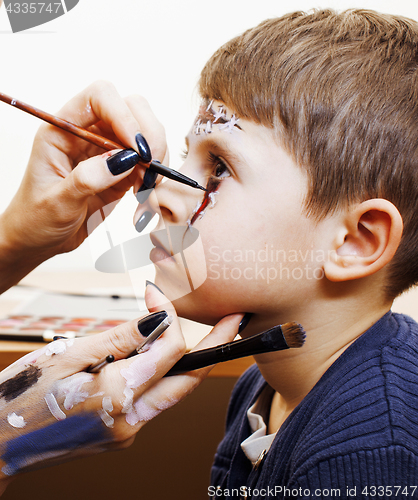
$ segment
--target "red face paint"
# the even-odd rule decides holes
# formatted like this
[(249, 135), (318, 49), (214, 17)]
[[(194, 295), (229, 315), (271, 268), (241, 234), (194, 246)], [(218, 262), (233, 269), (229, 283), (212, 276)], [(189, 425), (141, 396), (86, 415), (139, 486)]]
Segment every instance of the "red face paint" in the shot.
[(211, 197), (210, 195), (216, 192), (221, 180), (215, 177), (211, 176), (208, 181), (205, 194), (202, 202), (198, 209), (194, 213), (190, 221), (190, 225), (193, 225), (195, 221), (199, 219), (203, 214), (204, 212), (213, 201), (213, 196)]

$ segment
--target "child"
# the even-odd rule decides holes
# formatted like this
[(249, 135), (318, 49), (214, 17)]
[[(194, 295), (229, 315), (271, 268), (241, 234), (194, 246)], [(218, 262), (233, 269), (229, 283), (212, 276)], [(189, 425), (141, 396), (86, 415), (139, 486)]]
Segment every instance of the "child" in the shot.
[[(418, 24), (407, 19), (360, 10), (337, 13), (326, 10), (307, 14), (299, 12), (265, 22), (223, 45), (204, 67), (198, 87), (203, 101), (197, 120), (187, 136), (187, 155), (182, 172), (202, 183), (214, 177), (220, 182), (213, 199), (215, 206), (198, 219), (194, 215), (201, 193), (174, 182), (161, 183), (156, 189), (162, 225), (185, 225), (188, 219), (199, 231), (205, 252), (208, 277), (202, 286), (174, 301), (179, 315), (213, 325), (225, 315), (241, 312), (253, 314), (242, 335), (249, 336), (278, 324), (297, 320), (308, 332), (303, 348), (255, 356), (257, 362), (238, 382), (230, 403), (225, 437), (219, 446), (213, 467), (209, 495), (214, 498), (312, 498), (323, 497), (418, 496), (418, 369), (418, 326), (410, 318), (390, 312), (393, 299), (418, 281)], [(170, 253), (154, 232), (156, 283), (168, 296), (180, 296), (175, 286), (184, 287), (182, 261)], [(203, 259), (189, 248), (185, 256), (190, 277), (201, 268)], [(155, 212), (157, 203), (153, 196), (147, 202)]]

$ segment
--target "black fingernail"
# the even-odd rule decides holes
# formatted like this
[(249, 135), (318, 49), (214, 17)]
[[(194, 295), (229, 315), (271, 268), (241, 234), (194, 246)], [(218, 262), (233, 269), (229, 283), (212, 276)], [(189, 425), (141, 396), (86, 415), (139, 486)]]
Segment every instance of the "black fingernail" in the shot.
[(143, 185), (147, 188), (151, 188), (155, 185), (158, 175), (158, 173), (148, 168), (145, 173), (143, 181)]
[(143, 183), (136, 194), (137, 201), (142, 204), (147, 200), (149, 196), (151, 191), (155, 186), (158, 173), (151, 170), (147, 169), (144, 176)]
[(152, 218), (153, 214), (150, 212), (147, 211), (143, 213), (135, 225), (135, 228), (137, 232), (142, 232), (143, 230), (148, 224)]
[(107, 165), (111, 173), (116, 176), (125, 172), (135, 166), (139, 162), (140, 158), (137, 152), (132, 149), (127, 149), (119, 152), (107, 159)]
[(155, 188), (155, 184), (150, 188), (146, 188), (143, 186), (139, 189), (135, 196), (139, 204), (143, 204), (148, 198), (151, 193), (152, 189)]
[(252, 316), (252, 313), (245, 313), (239, 325), (238, 334), (240, 334), (245, 328), (248, 324)]
[(143, 161), (147, 163), (151, 162), (152, 158), (151, 151), (149, 146), (146, 140), (141, 133), (138, 133), (135, 137), (138, 147), (139, 153)]
[(159, 311), (161, 312), (156, 312), (149, 315), (143, 318), (138, 321), (138, 329), (140, 334), (145, 337), (149, 336), (160, 324), (163, 321), (168, 317), (168, 313), (165, 311)]
[(150, 285), (151, 286), (155, 287), (161, 294), (165, 295), (163, 291), (154, 283), (148, 280), (146, 280), (146, 287)]

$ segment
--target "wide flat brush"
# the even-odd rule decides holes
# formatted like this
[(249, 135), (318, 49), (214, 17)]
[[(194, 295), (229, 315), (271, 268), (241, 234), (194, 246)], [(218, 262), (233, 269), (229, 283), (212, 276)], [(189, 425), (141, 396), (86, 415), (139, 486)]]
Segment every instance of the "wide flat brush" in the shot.
[[(70, 122), (43, 111), (24, 102), (11, 97), (5, 94), (0, 92), (0, 100), (10, 105), (34, 116), (76, 136), (105, 150), (110, 151), (116, 149), (126, 149), (124, 146), (89, 131)], [(201, 190), (206, 191), (204, 187), (200, 185), (194, 180), (184, 175), (177, 171), (163, 165), (157, 161), (150, 161), (149, 168), (159, 174), (176, 181)]]
[(218, 363), (249, 356), (293, 348), (298, 348), (302, 347), (305, 341), (305, 332), (301, 325), (293, 322), (290, 322), (285, 324), (276, 326), (266, 331), (245, 339), (231, 342), (214, 347), (189, 353), (185, 355), (167, 372), (166, 376), (176, 375), (208, 366)]

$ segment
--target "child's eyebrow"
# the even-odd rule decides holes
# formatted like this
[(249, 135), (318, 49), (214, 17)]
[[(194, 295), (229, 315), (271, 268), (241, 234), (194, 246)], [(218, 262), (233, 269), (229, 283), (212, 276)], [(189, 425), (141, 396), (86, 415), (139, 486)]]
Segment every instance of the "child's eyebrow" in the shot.
[[(199, 142), (198, 149), (211, 150), (215, 155), (223, 157), (232, 163), (247, 163), (247, 161), (243, 155), (237, 151), (232, 151), (227, 144), (219, 144), (219, 142), (210, 136), (206, 136)], [(185, 141), (187, 149), (189, 147), (189, 140), (187, 135)]]

